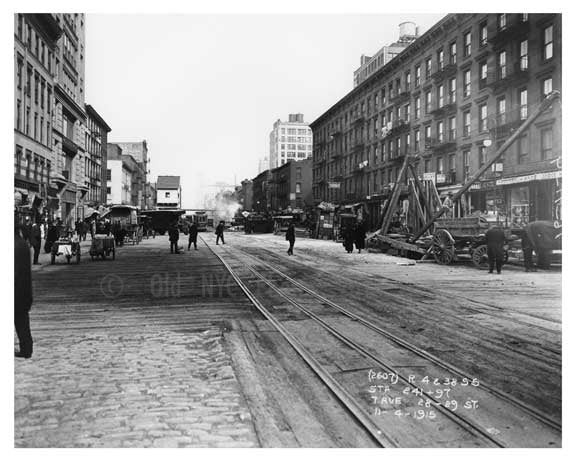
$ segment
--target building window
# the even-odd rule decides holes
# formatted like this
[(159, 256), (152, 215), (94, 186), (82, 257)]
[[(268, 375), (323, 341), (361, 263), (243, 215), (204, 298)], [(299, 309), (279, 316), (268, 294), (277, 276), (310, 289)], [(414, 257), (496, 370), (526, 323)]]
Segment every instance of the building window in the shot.
[(39, 131), (38, 128), (38, 115), (35, 111), (34, 118), (34, 124), (33, 129), (34, 127), (33, 138), (36, 140), (38, 140)]
[(454, 154), (450, 154), (449, 157), (449, 161), (448, 168), (450, 172), (455, 172), (456, 170), (456, 155)]
[(443, 70), (444, 66), (444, 51), (445, 50), (441, 49), (437, 51), (437, 69), (439, 70)]
[(483, 132), (487, 131), (487, 104), (483, 104), (479, 106), (479, 132)]
[(441, 85), (437, 88), (437, 98), (438, 102), (437, 107), (440, 108), (444, 106), (444, 87), (445, 86)]
[(471, 70), (465, 70), (463, 74), (464, 85), (463, 86), (463, 96), (466, 97), (470, 96), (471, 92)]
[(26, 122), (25, 130), (25, 134), (29, 136), (30, 134), (30, 109), (28, 106), (26, 109), (26, 117), (25, 124)]
[(21, 131), (21, 118), (22, 104), (20, 100), (17, 100), (17, 105), (16, 122), (16, 126), (17, 130)]
[(441, 174), (444, 173), (444, 158), (441, 156), (437, 158), (436, 172)]
[(553, 87), (552, 86), (552, 79), (551, 77), (544, 80), (543, 79), (542, 86), (542, 98), (544, 98), (549, 95), (552, 91)]
[(479, 46), (482, 47), (488, 44), (488, 27), (486, 22), (484, 22), (480, 24), (479, 29)]
[(500, 79), (505, 79), (507, 74), (506, 69), (506, 51), (501, 51), (498, 55), (498, 75)]
[(170, 198), (170, 192), (165, 192), (165, 198)]
[(520, 42), (520, 70), (525, 72), (528, 68), (528, 40), (524, 40)]
[(432, 108), (432, 104), (431, 91), (427, 91), (425, 94), (425, 113), (428, 114), (431, 112)]
[(553, 57), (553, 26), (551, 25), (544, 29), (544, 58), (545, 60), (550, 59)]
[(21, 90), (22, 85), (23, 75), (23, 58), (18, 55), (17, 62), (17, 88)]
[(415, 139), (414, 146), (414, 150), (415, 152), (419, 152), (420, 148), (420, 130), (416, 130), (414, 133), (414, 141)]
[(467, 57), (471, 55), (471, 32), (468, 32), (464, 34), (464, 56)]
[(431, 127), (432, 126), (428, 125), (426, 126), (425, 127), (425, 143), (429, 145), (431, 141)]
[(452, 104), (456, 102), (456, 78), (453, 78), (449, 80), (449, 103)]
[(414, 115), (415, 119), (419, 119), (420, 118), (421, 108), (421, 102), (420, 97), (416, 97), (414, 101), (414, 108), (415, 106)]
[(449, 141), (455, 141), (456, 139), (456, 118), (454, 117), (450, 117), (449, 120)]
[(528, 141), (529, 139), (527, 134), (525, 134), (520, 137), (518, 144), (518, 163), (520, 164), (524, 164), (528, 162), (529, 148), (529, 143)]
[(498, 28), (500, 31), (506, 29), (507, 25), (507, 15), (505, 14), (499, 14), (498, 17)]
[(463, 153), (463, 173), (465, 180), (469, 177), (470, 169), (470, 150), (464, 150)]
[(431, 58), (427, 58), (425, 61), (425, 79), (428, 80), (431, 78)]
[(106, 180), (109, 181), (112, 179), (111, 176), (111, 169), (107, 169), (106, 172)]
[(405, 86), (404, 91), (409, 91), (411, 86), (411, 74), (409, 70), (405, 75)]
[(482, 89), (486, 87), (487, 83), (488, 69), (487, 63), (488, 62), (484, 61), (479, 64), (479, 88)]
[(463, 136), (465, 137), (469, 137), (471, 133), (471, 114), (469, 110), (468, 110), (463, 113)]
[(504, 96), (497, 99), (497, 123), (498, 125), (502, 125), (506, 123), (506, 100), (505, 96)]
[(520, 120), (525, 120), (528, 116), (528, 105), (527, 100), (528, 102), (527, 93), (527, 89), (524, 88), (519, 91), (520, 113), (519, 112), (520, 118)]
[(419, 64), (415, 69), (415, 86), (417, 87), (420, 85), (421, 81), (421, 68)]
[(430, 159), (426, 159), (425, 161), (424, 168), (424, 172), (426, 173), (431, 172), (431, 161)]
[(449, 46), (449, 54), (450, 52), (449, 59), (449, 63), (452, 64), (456, 64), (457, 60), (457, 49), (456, 42), (452, 42)]
[(480, 146), (479, 147), (479, 166), (481, 167), (486, 164), (487, 158), (487, 150), (486, 146), (482, 146), (484, 145)]
[(444, 123), (443, 121), (439, 121), (437, 124), (437, 139), (438, 143), (443, 143), (444, 141)]
[(404, 107), (404, 120), (406, 123), (410, 122), (410, 104), (406, 104)]
[(296, 193), (301, 193), (301, 183), (297, 182), (299, 183), (296, 183), (296, 190), (295, 188)]
[(552, 158), (552, 128), (546, 128), (541, 131), (541, 156), (542, 160)]

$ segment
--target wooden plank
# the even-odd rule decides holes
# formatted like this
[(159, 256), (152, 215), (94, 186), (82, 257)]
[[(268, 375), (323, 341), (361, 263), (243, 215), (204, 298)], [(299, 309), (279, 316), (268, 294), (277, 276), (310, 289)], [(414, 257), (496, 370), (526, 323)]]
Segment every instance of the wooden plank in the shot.
[(393, 239), (384, 235), (375, 234), (375, 237), (391, 245), (392, 247), (416, 252), (424, 255), (427, 252), (414, 244), (410, 244), (404, 241)]

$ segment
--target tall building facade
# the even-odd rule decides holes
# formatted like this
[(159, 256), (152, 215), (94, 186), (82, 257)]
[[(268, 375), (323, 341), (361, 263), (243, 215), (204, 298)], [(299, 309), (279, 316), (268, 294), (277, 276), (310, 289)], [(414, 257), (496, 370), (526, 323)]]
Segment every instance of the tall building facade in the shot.
[[(562, 88), (561, 31), (561, 14), (451, 14), (442, 19), (395, 58), (355, 88), (311, 124), (314, 135), (313, 188), (315, 200), (342, 203), (363, 202), (371, 213), (373, 226), (398, 177), (403, 160), (408, 154), (417, 161), (416, 171), (420, 178), (434, 180), (441, 195), (458, 190), (490, 157), (552, 91)], [(506, 152), (501, 161), (493, 166), (463, 197), (457, 211), (462, 216), (476, 210), (495, 213), (510, 224), (520, 226), (535, 219), (555, 219), (561, 216), (561, 104), (555, 104), (538, 118)]]
[(138, 163), (137, 177), (135, 183), (133, 192), (136, 198), (134, 205), (142, 209), (147, 209), (150, 192), (147, 187), (149, 183), (148, 179), (149, 169), (149, 161), (147, 141), (145, 139), (141, 141), (133, 142), (115, 142), (122, 150), (123, 154), (132, 156), (134, 160)]
[(273, 169), (284, 164), (289, 161), (297, 161), (312, 157), (312, 131), (304, 120), (303, 114), (289, 114), (289, 118), (288, 122), (283, 122), (279, 119), (274, 123), (273, 128), (269, 136), (270, 142), (269, 168)]
[(14, 75), (15, 79), (14, 116), (14, 181), (15, 205), (17, 210), (27, 208), (39, 218), (46, 216), (51, 218), (59, 211), (59, 191), (53, 181), (57, 168), (57, 161), (53, 146), (54, 81), (58, 43), (63, 33), (63, 29), (53, 14), (19, 14), (14, 14)]
[(100, 115), (96, 111), (92, 106), (87, 104), (85, 108), (87, 116), (87, 123), (85, 135), (86, 156), (85, 157), (85, 167), (86, 185), (89, 189), (86, 198), (86, 204), (92, 207), (96, 207), (107, 203), (106, 179), (107, 161), (107, 137), (111, 129)]
[(418, 37), (418, 29), (415, 23), (411, 22), (404, 22), (399, 25), (399, 37), (398, 41), (387, 46), (381, 48), (375, 55), (371, 56), (361, 55), (361, 66), (354, 72), (354, 86), (357, 86), (368, 78), (399, 54)]
[(66, 225), (72, 226), (75, 220), (84, 219), (84, 204), (89, 188), (86, 184), (85, 159), (86, 153), (85, 144), (86, 116), (85, 107), (85, 22), (84, 14), (72, 13), (59, 13), (54, 15), (63, 32), (58, 42), (55, 55), (54, 78), (54, 109), (52, 113), (53, 145), (53, 152), (55, 168), (54, 182), (58, 188), (60, 207), (60, 216)]

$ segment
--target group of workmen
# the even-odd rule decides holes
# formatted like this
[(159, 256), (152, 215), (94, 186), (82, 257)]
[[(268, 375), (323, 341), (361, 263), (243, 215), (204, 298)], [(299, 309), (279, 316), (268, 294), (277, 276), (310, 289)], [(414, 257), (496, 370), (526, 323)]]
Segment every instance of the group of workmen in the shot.
[[(170, 227), (168, 233), (170, 245), (170, 252), (174, 254), (179, 254), (181, 248), (178, 244), (179, 238), (179, 230), (178, 223), (174, 222)], [(198, 250), (197, 244), (198, 230), (197, 224), (193, 222), (188, 227), (188, 251), (190, 251), (192, 245), (194, 245), (194, 249)], [(215, 230), (216, 238), (216, 245), (219, 245), (220, 240), (224, 245), (224, 236), (225, 222), (221, 220)]]

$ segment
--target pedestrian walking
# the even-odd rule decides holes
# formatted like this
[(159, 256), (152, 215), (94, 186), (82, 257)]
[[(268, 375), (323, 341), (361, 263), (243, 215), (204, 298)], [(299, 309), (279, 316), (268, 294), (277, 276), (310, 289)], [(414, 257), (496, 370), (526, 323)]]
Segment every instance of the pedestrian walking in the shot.
[(349, 225), (344, 228), (343, 233), (343, 238), (344, 240), (343, 245), (347, 253), (352, 253), (354, 248), (354, 227)]
[(189, 236), (188, 234), (189, 239), (188, 244), (188, 251), (190, 251), (190, 248), (193, 242), (194, 248), (196, 250), (198, 250), (197, 245), (198, 228), (196, 223), (192, 223), (189, 227)]
[(218, 245), (219, 240), (221, 240), (223, 245), (224, 243), (225, 245), (224, 236), (224, 232), (225, 222), (221, 220), (216, 228), (216, 229), (215, 233), (217, 237), (216, 240), (216, 245)]
[(525, 271), (528, 272), (535, 272), (536, 270), (533, 263), (533, 246), (528, 234), (525, 230), (522, 235), (521, 244), (523, 255)]
[(48, 223), (48, 229), (44, 247), (45, 253), (50, 253), (52, 249), (53, 244), (59, 239), (60, 235), (60, 229), (57, 224), (53, 223)]
[(33, 262), (35, 265), (39, 264), (38, 260), (41, 246), (41, 241), (42, 239), (40, 226), (38, 222), (35, 222), (32, 226), (30, 233), (30, 244), (34, 251)]
[(179, 252), (178, 244), (179, 236), (179, 230), (176, 224), (172, 224), (168, 232), (169, 234), (170, 248), (170, 252), (178, 254)]
[(500, 225), (496, 224), (487, 231), (485, 235), (489, 267), (489, 273), (493, 273), (494, 267), (499, 275), (501, 273), (504, 257), (504, 245), (506, 241), (504, 231)]
[(14, 265), (14, 321), (19, 343), (19, 350), (14, 352), (16, 357), (29, 358), (32, 356), (33, 348), (33, 341), (30, 329), (29, 313), (32, 303), (32, 279), (30, 257), (30, 250), (28, 245), (24, 239), (19, 228), (15, 228)]
[(293, 255), (293, 251), (295, 240), (295, 227), (294, 223), (290, 223), (286, 231), (286, 239), (289, 243), (289, 248), (287, 252), (288, 255)]
[(355, 224), (354, 237), (354, 242), (359, 253), (361, 253), (361, 250), (365, 248), (366, 233), (364, 224), (362, 220), (360, 220)]

